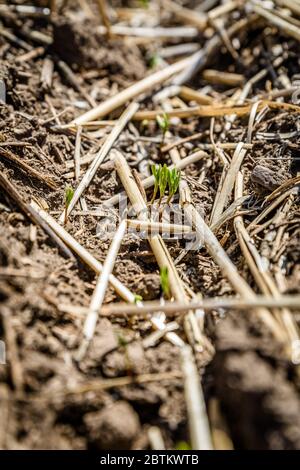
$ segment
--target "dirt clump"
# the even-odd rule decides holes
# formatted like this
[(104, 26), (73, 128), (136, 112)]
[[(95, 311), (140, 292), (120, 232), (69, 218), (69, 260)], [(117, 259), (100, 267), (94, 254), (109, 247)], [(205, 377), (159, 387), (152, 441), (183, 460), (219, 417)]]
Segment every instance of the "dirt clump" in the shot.
[(84, 421), (87, 428), (88, 436), (90, 441), (96, 448), (101, 449), (121, 450), (130, 448), (133, 441), (141, 429), (138, 416), (130, 405), (124, 401), (118, 401), (109, 406), (108, 406), (99, 412), (89, 413), (84, 416)]

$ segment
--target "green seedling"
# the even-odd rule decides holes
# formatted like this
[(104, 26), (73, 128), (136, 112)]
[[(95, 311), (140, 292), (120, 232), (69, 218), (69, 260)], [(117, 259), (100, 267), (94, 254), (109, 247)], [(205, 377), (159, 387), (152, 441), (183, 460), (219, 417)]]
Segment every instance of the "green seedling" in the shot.
[(143, 120), (142, 120), (141, 124), (142, 128), (144, 128), (148, 127), (149, 123), (149, 120), (145, 119)]
[(180, 181), (181, 175), (180, 170), (174, 168), (170, 170), (169, 169), (168, 178), (168, 188), (169, 194), (167, 202), (168, 205), (169, 203), (172, 198), (176, 193), (178, 189)]
[(157, 54), (155, 54), (151, 56), (149, 60), (149, 67), (152, 69), (157, 67), (161, 61), (161, 59), (159, 55)]
[(74, 190), (71, 186), (67, 186), (65, 190), (65, 224), (67, 221), (67, 210), (69, 206), (74, 195)]
[(165, 266), (160, 269), (160, 282), (161, 286), (164, 296), (168, 298), (170, 295), (169, 277), (168, 268)]
[(160, 163), (158, 166), (154, 165), (151, 165), (151, 170), (154, 177), (154, 188), (152, 198), (150, 203), (152, 204), (154, 201), (156, 197), (158, 191), (159, 185), (159, 180), (161, 168), (161, 167)]
[(140, 295), (136, 294), (134, 299), (134, 303), (137, 304), (138, 302), (142, 302), (143, 301), (143, 297)]
[(72, 187), (71, 186), (67, 186), (65, 192), (65, 205), (67, 209), (69, 206), (74, 194), (74, 191)]
[(162, 116), (158, 115), (156, 118), (156, 121), (160, 128), (162, 132), (162, 140), (161, 144), (163, 145), (167, 131), (169, 130), (170, 125), (170, 121), (169, 117), (165, 112)]
[(153, 203), (156, 197), (158, 190), (160, 195), (159, 200), (159, 206), (165, 193), (167, 188), (169, 194), (167, 204), (169, 204), (170, 200), (174, 196), (178, 189), (181, 175), (179, 170), (175, 168), (169, 169), (165, 163), (163, 166), (161, 164), (157, 165), (152, 165), (151, 170), (154, 177), (154, 189), (151, 201), (151, 205)]
[(118, 343), (119, 347), (126, 348), (128, 343), (126, 339), (122, 334), (121, 332), (119, 333), (117, 333), (117, 335)]
[(165, 163), (161, 169), (160, 168), (159, 181), (159, 191), (160, 195), (159, 200), (159, 204), (160, 206), (163, 197), (167, 188), (168, 184), (168, 174), (169, 170), (166, 164)]
[(175, 446), (175, 450), (181, 450), (179, 451), (188, 450), (192, 450), (192, 449), (189, 443), (185, 441), (179, 441)]
[(149, 0), (139, 0), (139, 3), (142, 8), (148, 8), (149, 6)]

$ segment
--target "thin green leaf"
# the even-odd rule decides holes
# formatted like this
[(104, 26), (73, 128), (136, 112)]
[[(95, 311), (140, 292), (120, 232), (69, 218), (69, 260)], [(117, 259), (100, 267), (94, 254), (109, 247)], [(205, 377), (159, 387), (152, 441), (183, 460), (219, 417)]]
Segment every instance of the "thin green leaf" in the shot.
[(74, 194), (74, 190), (71, 186), (67, 186), (65, 192), (65, 205), (67, 209), (72, 199)]
[(169, 279), (168, 268), (165, 266), (160, 269), (160, 282), (162, 290), (165, 296), (165, 297), (169, 297), (170, 293)]

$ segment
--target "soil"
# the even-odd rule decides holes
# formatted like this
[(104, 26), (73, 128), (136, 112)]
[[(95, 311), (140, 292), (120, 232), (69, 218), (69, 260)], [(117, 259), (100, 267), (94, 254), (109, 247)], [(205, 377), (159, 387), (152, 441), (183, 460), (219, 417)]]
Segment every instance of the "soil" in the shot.
[[(150, 426), (159, 426), (167, 449), (173, 449), (190, 442), (187, 414), (178, 348), (162, 338), (150, 348), (142, 343), (153, 331), (149, 320), (133, 317), (100, 318), (94, 339), (85, 359), (78, 365), (73, 359), (81, 338), (83, 315), (78, 307), (88, 307), (96, 282), (94, 273), (77, 258), (67, 258), (40, 226), (36, 228), (8, 193), (0, 190), (0, 336), (7, 344), (7, 364), (0, 367), (0, 449), (150, 449), (148, 433)], [(6, 83), (6, 103), (0, 101), (0, 172), (15, 186), (24, 202), (36, 201), (56, 218), (63, 211), (66, 186), (76, 187), (74, 168), (75, 134), (60, 127), (92, 107), (86, 98), (99, 103), (155, 71), (150, 60), (163, 47), (195, 41), (202, 48), (212, 33), (211, 28), (191, 40), (178, 38), (147, 40), (129, 37), (107, 37), (96, 30), (101, 23), (95, 2), (88, 1), (93, 16), (87, 16), (77, 2), (63, 10), (63, 14), (40, 18), (12, 11), (0, 12), (0, 25), (30, 46), (28, 50), (0, 33), (0, 83)], [(219, 309), (206, 314), (204, 332), (214, 347), (196, 355), (208, 410), (212, 400), (216, 400), (229, 437), (235, 449), (300, 449), (300, 384), (299, 367), (288, 360), (283, 348), (250, 311), (223, 311)], [(293, 111), (271, 110), (253, 128), (253, 144), (243, 163), (246, 201), (243, 208), (246, 226), (264, 209), (264, 197), (299, 172), (299, 119)], [(238, 61), (222, 46), (208, 64), (209, 68), (241, 73), (247, 80), (263, 68), (269, 67), (267, 76), (253, 87), (250, 98), (280, 86), (280, 74), (291, 80), (299, 65), (299, 42), (259, 22), (241, 38)], [(274, 226), (268, 226), (254, 237), (255, 247), (269, 259), (271, 274), (284, 273), (282, 293), (299, 294), (300, 268), (299, 195), (295, 194), (284, 220), (282, 240), (276, 252), (267, 236)], [(159, 300), (162, 295), (159, 270), (147, 241), (127, 233), (114, 268), (114, 275), (128, 288), (145, 300)], [(170, 155), (161, 151), (161, 131), (155, 122), (131, 122), (115, 144), (142, 179), (148, 175), (151, 163), (171, 163)], [(205, 297), (235, 295), (234, 290), (206, 250), (188, 251), (177, 266), (180, 276), (189, 288)], [(190, 165), (185, 170), (194, 203), (198, 204), (208, 224), (222, 172), (222, 164), (217, 154), (210, 150), (209, 158)], [(97, 226), (104, 217), (80, 214), (79, 207), (68, 218), (65, 229), (101, 262), (105, 260), (111, 239), (97, 236)], [(170, 121), (170, 142), (199, 133), (202, 137), (179, 146), (180, 157), (185, 157), (204, 143), (210, 143), (210, 119), (192, 118)], [(123, 189), (113, 165), (106, 161), (102, 164), (84, 196), (90, 211)], [(260, 293), (241, 253), (230, 217), (216, 234), (239, 271), (255, 292)], [(81, 156), (94, 155), (112, 128), (108, 125), (82, 134)], [(162, 380), (96, 389), (88, 386), (104, 379), (131, 378), (145, 374), (166, 374)], [(230, 96), (229, 86), (208, 84), (198, 72), (187, 84), (197, 90), (207, 87), (212, 97)], [(248, 120), (248, 116), (235, 119), (223, 142), (238, 142), (247, 136)], [(174, 15), (162, 10), (160, 21), (162, 27), (183, 25)], [(184, 242), (173, 240), (167, 246), (174, 261), (182, 252)], [(150, 98), (159, 88), (142, 97), (140, 110), (158, 107)], [(214, 139), (221, 140), (224, 129), (224, 118), (215, 118)], [(51, 85), (42, 81), (42, 72), (50, 61), (54, 68)], [(280, 43), (285, 55), (282, 64), (274, 70), (275, 48)], [(121, 301), (110, 286), (105, 293), (105, 304)], [(113, 2), (113, 9), (137, 7), (137, 2)], [(35, 57), (23, 60), (23, 54), (42, 47)], [(197, 9), (201, 1), (176, 2)], [(61, 61), (67, 64), (75, 81), (62, 70)], [(186, 340), (180, 316), (178, 335)], [(106, 118), (113, 121), (121, 112), (117, 110)], [(173, 99), (172, 104), (182, 106), (182, 98)], [(34, 39), (28, 32), (39, 32), (41, 36)], [(43, 3), (17, 1), (15, 5)], [(63, 305), (74, 306), (74, 310), (62, 310)], [(85, 392), (69, 393), (85, 386)], [(300, 310), (292, 314), (300, 321)], [(150, 201), (152, 189), (146, 192)], [(284, 101), (292, 103), (289, 95)], [(82, 176), (87, 167), (82, 165)]]

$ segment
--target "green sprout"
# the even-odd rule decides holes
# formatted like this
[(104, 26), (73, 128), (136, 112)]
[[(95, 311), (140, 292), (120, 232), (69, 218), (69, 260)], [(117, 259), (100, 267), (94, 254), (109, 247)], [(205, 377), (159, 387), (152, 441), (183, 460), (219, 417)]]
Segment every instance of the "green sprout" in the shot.
[(119, 347), (126, 348), (128, 344), (128, 342), (124, 336), (123, 336), (121, 332), (117, 333), (117, 338)]
[(159, 55), (157, 54), (155, 54), (151, 56), (149, 60), (149, 67), (152, 69), (157, 67), (161, 61), (161, 59)]
[(162, 132), (162, 140), (161, 144), (163, 144), (165, 139), (166, 134), (169, 129), (170, 125), (170, 120), (168, 114), (164, 113), (162, 116), (158, 115), (157, 117), (156, 115), (156, 121), (160, 128)]
[(168, 174), (169, 170), (166, 164), (164, 164), (160, 171), (159, 178), (159, 191), (160, 195), (159, 200), (159, 206), (164, 195), (167, 188), (169, 179)]
[(67, 186), (65, 190), (65, 225), (67, 221), (67, 210), (69, 206), (74, 195), (74, 190), (71, 186)]
[(149, 123), (149, 120), (145, 119), (143, 121), (142, 119), (141, 126), (144, 128), (148, 127)]
[(134, 303), (137, 304), (137, 303), (142, 301), (143, 299), (143, 297), (141, 295), (135, 294), (134, 299)]
[(156, 197), (158, 191), (159, 185), (159, 178), (161, 169), (161, 165), (160, 164), (157, 166), (153, 164), (152, 166), (151, 164), (151, 170), (154, 177), (154, 188), (153, 195), (151, 200), (151, 204), (153, 203)]
[(169, 193), (167, 203), (168, 204), (177, 191), (179, 186), (180, 178), (181, 175), (179, 170), (175, 168), (169, 169), (165, 163), (163, 166), (161, 164), (157, 165), (152, 165), (151, 170), (154, 177), (154, 188), (152, 198), (150, 203), (152, 204), (156, 197), (158, 190), (160, 194), (159, 201), (159, 206), (167, 188)]
[(142, 8), (148, 8), (149, 6), (149, 0), (139, 0), (139, 3)]
[(169, 169), (168, 178), (168, 186), (169, 194), (167, 202), (168, 205), (170, 201), (177, 191), (179, 186), (181, 174), (179, 169), (174, 168), (170, 170)]
[(65, 190), (65, 207), (68, 208), (74, 195), (74, 190), (71, 186), (67, 186)]
[(170, 296), (169, 277), (168, 268), (165, 266), (160, 269), (160, 282), (163, 293), (165, 297), (169, 297)]
[(192, 449), (189, 443), (185, 441), (179, 441), (175, 446), (175, 450), (182, 450), (180, 451), (187, 450), (192, 450)]

